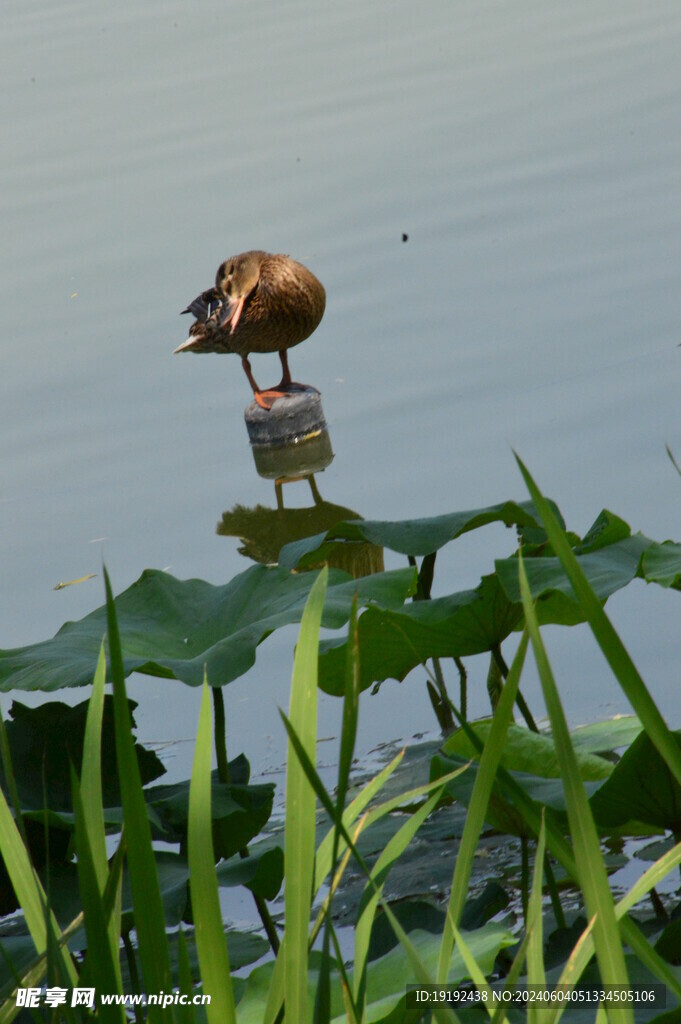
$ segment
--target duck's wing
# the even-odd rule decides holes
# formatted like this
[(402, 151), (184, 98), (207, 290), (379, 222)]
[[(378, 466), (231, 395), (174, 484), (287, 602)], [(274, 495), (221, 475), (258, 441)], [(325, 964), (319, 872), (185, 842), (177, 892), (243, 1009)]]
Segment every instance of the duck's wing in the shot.
[(203, 292), (192, 301), (182, 312), (182, 314), (191, 313), (199, 322), (204, 323), (222, 306), (223, 300), (216, 288), (212, 288)]

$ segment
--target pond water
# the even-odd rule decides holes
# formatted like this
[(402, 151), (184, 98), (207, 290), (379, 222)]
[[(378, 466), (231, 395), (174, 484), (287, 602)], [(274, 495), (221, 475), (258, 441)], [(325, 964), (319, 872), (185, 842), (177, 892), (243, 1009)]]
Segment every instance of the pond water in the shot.
[[(257, 5), (166, 2), (98, 4), (8, 0), (4, 13), (2, 192), (2, 374), (0, 380), (0, 646), (13, 647), (40, 640), (103, 603), (102, 558), (119, 592), (149, 567), (223, 583), (247, 565), (235, 539), (216, 535), (216, 524), (234, 505), (276, 507), (272, 483), (257, 476), (242, 417), (251, 395), (236, 357), (172, 358), (187, 329), (178, 311), (211, 281), (222, 258), (250, 247), (290, 253), (310, 267), (327, 286), (327, 314), (315, 335), (291, 355), (293, 374), (321, 389), (336, 459), (316, 481), (324, 498), (371, 518), (408, 518), (527, 497), (510, 449), (515, 448), (574, 529), (583, 534), (604, 505), (655, 539), (681, 538), (681, 483), (666, 456), (665, 442), (681, 457), (679, 403), (681, 296), (681, 6), (674, 0), (549, 4), (536, 2), (322, 3), (265, 0)], [(287, 705), (295, 628), (266, 640), (251, 672), (226, 691), (231, 751), (243, 749), (259, 772), (280, 766), (285, 744), (275, 705)], [(636, 582), (607, 606), (659, 704), (678, 725), (678, 595)], [(546, 636), (572, 723), (629, 710), (586, 631), (550, 629)], [(187, 774), (198, 711), (197, 691), (139, 676), (131, 681), (143, 739), (170, 742), (170, 778)], [(359, 751), (434, 727), (420, 672), (399, 685), (390, 681), (363, 705)], [(513, 548), (513, 536), (493, 526), (447, 547), (437, 561), (436, 592), (468, 588)], [(485, 713), (486, 659), (470, 660), (470, 713)], [(322, 700), (320, 735), (336, 735), (340, 705)], [(253, 360), (256, 377), (277, 378), (278, 361), (273, 356)], [(286, 487), (287, 504), (310, 505), (305, 483)], [(538, 715), (543, 701), (530, 675), (524, 695)], [(91, 574), (97, 578), (56, 591), (55, 584)], [(70, 690), (58, 696), (77, 702), (87, 694)]]

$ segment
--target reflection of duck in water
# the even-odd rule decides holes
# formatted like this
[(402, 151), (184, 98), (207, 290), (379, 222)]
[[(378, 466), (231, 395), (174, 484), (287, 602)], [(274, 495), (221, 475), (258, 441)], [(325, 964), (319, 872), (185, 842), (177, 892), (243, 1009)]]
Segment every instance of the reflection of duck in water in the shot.
[[(323, 533), (340, 522), (351, 520), (361, 520), (361, 516), (353, 510), (325, 501), (320, 494), (313, 476), (305, 476), (296, 479), (308, 481), (314, 501), (314, 506), (284, 508), (282, 483), (293, 483), (296, 478), (282, 478), (276, 482), (277, 509), (273, 509), (260, 505), (250, 508), (238, 504), (224, 512), (216, 530), (217, 534), (223, 536), (238, 537), (241, 541), (239, 553), (261, 564), (277, 563), (282, 546), (293, 541)], [(383, 549), (370, 542), (336, 543), (320, 562), (306, 565), (306, 569), (320, 568), (323, 564), (344, 570), (356, 578), (384, 571)]]
[[(175, 352), (211, 353), (238, 353), (257, 402), (262, 408), (270, 409), (275, 399), (305, 388), (291, 380), (286, 351), (309, 337), (319, 325), (325, 309), (325, 290), (319, 280), (305, 267), (288, 256), (254, 250), (232, 257), (221, 264), (217, 272), (215, 287), (203, 292), (183, 312), (192, 312), (197, 319), (190, 329), (188, 338)], [(248, 354), (279, 351), (282, 368), (282, 381), (274, 388), (261, 390), (253, 377)]]

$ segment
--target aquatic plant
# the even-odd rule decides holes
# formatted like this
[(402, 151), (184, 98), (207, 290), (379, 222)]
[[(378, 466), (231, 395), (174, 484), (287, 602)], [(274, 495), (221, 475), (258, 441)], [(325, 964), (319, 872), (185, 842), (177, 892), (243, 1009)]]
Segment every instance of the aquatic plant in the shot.
[[(669, 1003), (681, 1001), (673, 897), (664, 902), (655, 891), (681, 863), (681, 750), (603, 609), (608, 596), (637, 577), (681, 590), (680, 546), (633, 535), (624, 521), (604, 511), (583, 539), (567, 532), (558, 511), (519, 464), (533, 501), (402, 523), (347, 522), (283, 549), (278, 568), (254, 567), (221, 588), (150, 571), (115, 600), (107, 578), (107, 604), (78, 623), (67, 623), (52, 641), (0, 654), (1, 685), (17, 690), (93, 683), (89, 702), (73, 710), (57, 703), (31, 711), (18, 704), (0, 733), (3, 771), (0, 801), (0, 849), (7, 875), (2, 910), (22, 909), (1, 928), (0, 1023), (17, 1015), (16, 990), (48, 984), (53, 992), (89, 986), (100, 994), (167, 995), (167, 1002), (134, 1007), (137, 1020), (228, 1021), (372, 1020), (458, 1019), (493, 1007), (494, 992), (522, 983), (567, 991), (580, 983), (665, 985)], [(245, 757), (226, 758), (222, 687), (254, 664), (257, 646), (277, 627), (300, 620), (288, 713), (281, 718), (289, 739), (283, 837), (272, 817), (273, 786), (251, 783)], [(431, 696), (442, 722), (459, 721), (441, 745), (419, 758), (399, 753), (373, 778), (351, 772), (361, 691), (427, 662)], [(124, 677), (136, 670), (202, 687), (192, 780), (169, 786), (157, 784), (162, 765), (135, 742)], [(569, 731), (540, 630), (546, 622), (587, 622), (636, 715)], [(495, 520), (516, 528), (521, 545), (472, 591), (432, 597), (436, 550), (455, 538)], [(445, 691), (442, 659), (488, 653), (497, 674), (491, 719), (471, 724)], [(413, 566), (356, 580), (339, 571), (302, 572), (340, 546), (368, 542), (410, 555)], [(335, 794), (329, 793), (315, 767), (317, 686), (343, 698)], [(219, 890), (243, 884), (255, 899), (265, 934), (225, 933)], [(528, 645), (533, 648), (551, 726), (539, 733), (526, 705), (524, 727), (513, 722)], [(627, 836), (652, 837), (651, 865), (626, 891), (614, 890), (609, 875), (627, 860)], [(451, 985), (468, 1007), (408, 1005), (405, 983)], [(489, 853), (491, 840), (500, 851), (495, 885), (475, 873), (476, 854)], [(124, 1006), (98, 1002), (96, 1019), (124, 1021)], [(522, 631), (509, 669), (500, 648), (513, 631)], [(347, 636), (319, 641), (319, 628), (347, 623)], [(540, 1012), (542, 1022), (572, 1012), (563, 1000)], [(339, 925), (351, 919), (354, 950), (350, 962)], [(179, 996), (211, 995), (210, 1006), (179, 1005)], [(61, 1005), (63, 1020), (79, 1020), (90, 1011)], [(622, 1021), (635, 1019), (630, 1003), (616, 1010)], [(218, 770), (211, 773), (211, 735), (216, 739)], [(649, 894), (654, 912), (645, 914), (641, 902)], [(501, 1002), (493, 1012), (501, 1020), (509, 1006)]]

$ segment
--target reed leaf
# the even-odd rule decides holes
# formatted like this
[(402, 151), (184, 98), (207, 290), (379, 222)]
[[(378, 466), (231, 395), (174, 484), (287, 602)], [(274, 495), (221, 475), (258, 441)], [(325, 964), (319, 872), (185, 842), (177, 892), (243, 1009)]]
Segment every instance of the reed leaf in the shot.
[[(104, 567), (110, 664), (113, 686), (117, 764), (126, 832), (127, 858), (140, 957), (146, 990), (150, 993), (169, 992), (172, 986), (163, 908), (149, 822), (135, 750), (124, 678), (124, 670), (113, 595), (108, 574)], [(162, 1022), (163, 1012), (159, 1006), (149, 1006), (148, 1023)]]
[[(23, 911), (27, 926), (39, 957), (46, 957), (46, 964), (49, 970), (50, 956), (54, 955), (62, 979), (72, 985), (77, 985), (77, 971), (65, 947), (63, 934), (52, 911), (49, 907), (46, 895), (35, 871), (18, 826), (13, 817), (3, 791), (0, 787), (0, 853), (19, 904)], [(8, 760), (11, 775), (12, 770)]]
[[(194, 994), (194, 989), (190, 963), (186, 940), (183, 928), (180, 926), (177, 935), (178, 959), (178, 971), (179, 991), (190, 999)], [(178, 1024), (195, 1024), (195, 1017), (194, 1006), (190, 1003), (178, 1006)]]
[[(532, 886), (529, 899), (526, 926), (528, 937), (527, 960), (527, 974), (529, 983), (543, 986), (546, 982), (543, 951), (543, 916), (542, 912), (543, 872), (546, 833), (544, 820), (542, 820), (536, 851)], [(528, 1024), (539, 1024), (540, 1018), (539, 1010), (531, 1005), (528, 1009)]]
[[(100, 880), (91, 845), (85, 808), (77, 776), (72, 768), (72, 789), (75, 818), (75, 839), (77, 854), (77, 866), (87, 939), (87, 957), (90, 982), (98, 992), (123, 994), (119, 964), (118, 947), (112, 949), (110, 932), (102, 898), (103, 885)], [(125, 1015), (123, 1006), (109, 1005), (99, 1007), (99, 1016), (103, 1024), (124, 1024)]]
[(188, 854), (192, 907), (196, 941), (203, 991), (211, 996), (211, 1003), (205, 1007), (208, 1024), (232, 1024), (236, 1020), (233, 990), (228, 953), (221, 914), (213, 847), (211, 807), (211, 744), (212, 724), (211, 701), (208, 683), (204, 681), (189, 797), (188, 828)]
[(477, 962), (469, 946), (464, 937), (455, 924), (451, 923), (451, 927), (455, 938), (456, 945), (460, 953), (472, 980), (476, 987), (483, 997), (482, 1004), (490, 1017), (492, 1016), (492, 990), (488, 983), (484, 973)]
[[(335, 877), (341, 833), (340, 829), (349, 782), (356, 737), (360, 688), (359, 663), (359, 645), (357, 629), (357, 600), (356, 595), (353, 601), (349, 622), (345, 685), (336, 793), (336, 812), (333, 834), (332, 871)], [(336, 943), (336, 937), (332, 927), (331, 906), (334, 890), (332, 885), (325, 914), (325, 928), (323, 940), (322, 957), (315, 999), (314, 1018), (315, 1024), (324, 1024), (330, 1017), (331, 996), (330, 987), (330, 945), (332, 938)], [(349, 1014), (354, 1019), (357, 1015), (350, 989), (343, 978), (343, 991)], [(343, 971), (343, 963), (341, 958), (338, 963)]]
[(388, 842), (373, 866), (361, 900), (355, 932), (353, 982), (353, 992), (360, 1018), (364, 1020), (364, 1007), (366, 996), (366, 971), (371, 933), (376, 911), (389, 870), (405, 850), (421, 826), (437, 805), (443, 790), (442, 784), (407, 820)]
[[(612, 895), (598, 835), (579, 770), (564, 714), (549, 661), (541, 637), (521, 554), (519, 558), (519, 574), (522, 598), (527, 628), (530, 635), (560, 764), (566, 799), (567, 812), (579, 883), (583, 894), (587, 915), (596, 917), (593, 934), (596, 954), (603, 983), (607, 985), (626, 985), (628, 978), (619, 930), (617, 926)], [(622, 1022), (633, 1021), (633, 1014), (630, 1008), (623, 1008), (620, 1015)]]
[[(88, 708), (83, 747), (79, 792), (83, 813), (82, 823), (87, 835), (87, 840), (97, 881), (100, 898), (104, 896), (109, 876), (102, 788), (101, 740), (106, 676), (106, 661), (104, 647), (102, 643), (93, 682)], [(118, 897), (113, 906), (113, 913), (104, 912), (107, 916), (111, 962), (114, 966), (116, 985), (115, 991), (123, 991), (119, 955), (121, 920), (120, 886), (116, 886)]]
[[(308, 934), (311, 906), (315, 849), (315, 793), (290, 740), (288, 749), (286, 787), (285, 862), (286, 868), (284, 977), (286, 1016), (291, 1021), (306, 1021), (308, 1012)], [(323, 569), (311, 589), (303, 614), (295, 656), (290, 702), (290, 722), (298, 737), (302, 749), (312, 764), (316, 761), (318, 638), (329, 570)]]
[(560, 525), (548, 501), (542, 494), (521, 459), (516, 455), (516, 460), (526, 484), (539, 513), (554, 551), (561, 562), (593, 633), (614, 674), (649, 736), (677, 781), (681, 784), (681, 751), (652, 698), (631, 658), (585, 576), (571, 548), (569, 540)]
[(461, 913), (467, 896), (473, 861), (485, 819), (488, 805), (504, 746), (504, 738), (513, 718), (513, 710), (528, 643), (527, 635), (523, 634), (500, 698), (481, 757), (455, 865), (445, 926), (443, 930), (437, 976), (438, 983), (445, 983), (454, 943), (454, 926), (458, 925)]
[[(681, 863), (681, 842), (653, 863), (615, 905), (615, 914), (620, 926), (628, 923), (627, 939), (641, 960), (679, 997), (679, 982), (669, 965), (652, 950), (647, 949), (647, 942), (641, 934), (642, 944), (637, 939), (637, 928), (634, 922), (627, 921), (626, 914)], [(558, 984), (573, 984), (581, 975), (594, 953), (594, 946), (592, 934), (593, 920), (584, 930), (563, 969)], [(542, 1018), (542, 1024), (556, 1024), (563, 1012), (559, 1007), (552, 1007), (549, 1015)], [(651, 964), (650, 953), (655, 959)]]

